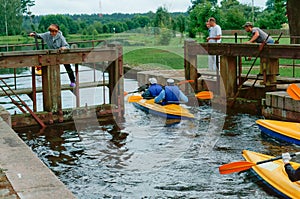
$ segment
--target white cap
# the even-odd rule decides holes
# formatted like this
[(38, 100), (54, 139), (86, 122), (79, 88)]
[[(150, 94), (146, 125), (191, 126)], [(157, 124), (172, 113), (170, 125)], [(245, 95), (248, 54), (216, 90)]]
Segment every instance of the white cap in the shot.
[(152, 84), (156, 84), (157, 83), (157, 79), (153, 77), (151, 78), (149, 78), (149, 82)]
[(174, 84), (174, 79), (167, 79), (167, 83), (172, 84)]

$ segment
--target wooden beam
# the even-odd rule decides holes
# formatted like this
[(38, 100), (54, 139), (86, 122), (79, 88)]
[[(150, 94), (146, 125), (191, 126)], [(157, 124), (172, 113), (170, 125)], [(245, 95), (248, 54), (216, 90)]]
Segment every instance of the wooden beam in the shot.
[(18, 68), (32, 66), (40, 65), (45, 66), (64, 64), (85, 63), (90, 63), (106, 61), (113, 61), (119, 58), (118, 57), (116, 49), (111, 47), (105, 48), (92, 48), (86, 49), (88, 48), (68, 49), (63, 51), (57, 50), (44, 50), (26, 51), (22, 51), (4, 52), (0, 53), (0, 68)]
[[(199, 43), (196, 45), (190, 46), (189, 53), (191, 55), (205, 55), (209, 54), (214, 55), (237, 56), (248, 56), (253, 57), (257, 56), (259, 50), (260, 44), (246, 44), (224, 43)], [(295, 44), (291, 45), (268, 44), (267, 44), (261, 53), (260, 57), (275, 58), (300, 59), (300, 45)]]

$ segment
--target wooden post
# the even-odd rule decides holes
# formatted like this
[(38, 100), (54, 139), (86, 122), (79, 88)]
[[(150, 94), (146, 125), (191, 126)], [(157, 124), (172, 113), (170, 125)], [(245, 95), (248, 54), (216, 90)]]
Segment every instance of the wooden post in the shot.
[[(221, 56), (220, 63), (220, 71), (221, 79), (220, 83), (219, 88), (223, 88), (225, 89), (223, 92), (223, 89), (220, 89), (220, 96), (223, 97), (234, 97), (235, 94), (237, 90), (237, 57), (235, 56)], [(224, 86), (222, 85), (223, 83), (224, 85)]]
[(118, 116), (117, 120), (123, 118), (124, 112), (124, 92), (123, 81), (124, 83), (123, 76), (123, 55), (122, 46), (118, 44), (111, 44), (111, 47), (115, 47), (117, 51), (118, 56), (117, 59), (111, 62), (110, 63), (108, 67), (109, 75), (109, 88), (110, 104), (114, 104), (116, 106), (115, 111), (118, 112)]
[(264, 83), (266, 86), (270, 86), (275, 83), (276, 83), (276, 77), (279, 73), (279, 59), (273, 58), (261, 58), (260, 61), (260, 74), (263, 74)]
[(196, 45), (196, 42), (193, 40), (189, 39), (184, 41), (184, 61), (185, 79), (188, 80), (194, 80), (194, 82), (190, 84), (194, 90), (194, 92), (198, 92), (198, 85), (197, 78), (198, 80), (197, 68), (197, 55), (192, 54), (190, 50), (191, 50), (191, 47)]
[(42, 69), (42, 78), (43, 98), (43, 103), (44, 111), (52, 112), (56, 112), (62, 109), (61, 94), (60, 70), (60, 65), (50, 65), (48, 66), (43, 66)]

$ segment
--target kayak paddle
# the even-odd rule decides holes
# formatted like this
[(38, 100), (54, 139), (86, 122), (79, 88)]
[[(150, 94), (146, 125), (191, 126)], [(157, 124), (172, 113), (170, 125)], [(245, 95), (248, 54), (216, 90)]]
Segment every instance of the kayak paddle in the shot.
[(195, 95), (196, 98), (204, 100), (211, 99), (213, 98), (213, 93), (210, 91), (203, 91), (199, 92), (196, 94)]
[(128, 92), (124, 91), (124, 96), (127, 96), (125, 95), (136, 93), (140, 91), (136, 91)]
[(142, 98), (143, 100), (143, 97), (138, 95), (133, 95), (128, 97), (128, 102), (137, 102), (141, 100)]
[(300, 88), (295, 84), (290, 84), (287, 89), (287, 93), (288, 93), (291, 98), (292, 96), (292, 99), (296, 100), (300, 100)]
[[(220, 174), (230, 174), (234, 172), (238, 172), (247, 170), (253, 167), (254, 166), (265, 163), (270, 162), (277, 160), (282, 159), (282, 156), (279, 156), (266, 160), (261, 161), (254, 163), (255, 162), (243, 161), (234, 162), (226, 164), (225, 164), (219, 167), (219, 170)], [(292, 157), (299, 155), (300, 155), (300, 152), (290, 154), (291, 158)]]

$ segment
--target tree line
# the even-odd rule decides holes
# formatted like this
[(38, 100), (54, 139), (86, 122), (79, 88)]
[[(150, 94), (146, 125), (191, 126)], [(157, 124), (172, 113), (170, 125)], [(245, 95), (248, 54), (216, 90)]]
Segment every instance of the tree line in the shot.
[(282, 28), (284, 24), (287, 24), (288, 20), (286, 9), (287, 0), (267, 0), (265, 9), (247, 4), (243, 4), (236, 0), (222, 0), (218, 6), (217, 0), (191, 0), (191, 5), (186, 12), (169, 13), (166, 7), (158, 7), (156, 12), (151, 12), (140, 14), (123, 14), (119, 13), (109, 14), (103, 14), (99, 13), (90, 15), (86, 14), (63, 15), (59, 14), (55, 15), (44, 15), (40, 16), (30, 12), (30, 7), (34, 6), (34, 0), (0, 0), (3, 12), (0, 13), (0, 35), (26, 35), (30, 32), (34, 31), (41, 32), (45, 32), (51, 23), (58, 23), (65, 35), (70, 34), (96, 35), (106, 33), (119, 33), (147, 27), (158, 27), (161, 29), (166, 29), (179, 32), (183, 34), (187, 33), (191, 38), (196, 37), (198, 33), (207, 34), (205, 23), (209, 17), (215, 17), (219, 25), (225, 30), (242, 29), (242, 25), (247, 21), (251, 21), (257, 26), (264, 29), (278, 29)]

